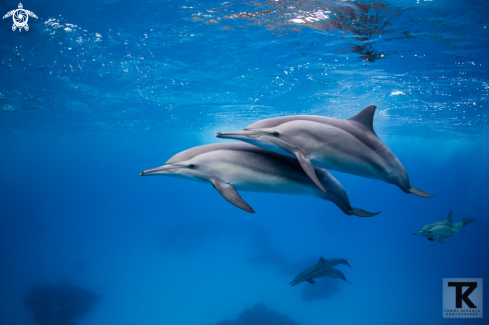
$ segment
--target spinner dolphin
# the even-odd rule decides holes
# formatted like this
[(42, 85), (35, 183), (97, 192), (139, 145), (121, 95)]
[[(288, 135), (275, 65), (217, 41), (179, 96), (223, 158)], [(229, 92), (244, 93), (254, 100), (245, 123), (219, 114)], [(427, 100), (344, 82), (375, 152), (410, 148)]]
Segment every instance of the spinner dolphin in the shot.
[(176, 154), (160, 167), (142, 171), (141, 176), (162, 175), (176, 177), (211, 184), (228, 201), (234, 205), (250, 213), (254, 213), (253, 209), (242, 199), (237, 190), (311, 196), (332, 202), (340, 208), (345, 214), (363, 217), (369, 217), (378, 214), (351, 207), (348, 197), (343, 187), (329, 172), (316, 166), (315, 171), (326, 192), (319, 190), (303, 171), (296, 159), (291, 158), (262, 149), (246, 143), (232, 142), (211, 144), (195, 147)]
[(316, 283), (314, 280), (315, 278), (326, 277), (342, 278), (344, 281), (348, 282), (341, 271), (334, 269), (333, 267), (340, 264), (344, 264), (352, 268), (346, 259), (336, 258), (325, 260), (322, 256), (318, 262), (297, 275), (294, 280), (289, 283), (293, 286), (301, 282), (306, 281), (312, 284)]
[(427, 237), (431, 241), (436, 240), (440, 243), (445, 244), (444, 239), (452, 236), (456, 234), (462, 230), (466, 225), (475, 221), (477, 219), (468, 219), (462, 218), (462, 221), (457, 223), (452, 221), (452, 211), (450, 211), (446, 219), (441, 221), (430, 223), (426, 225), (419, 231), (413, 233), (413, 235), (419, 235)]
[(314, 278), (328, 278), (326, 277), (333, 278), (338, 278), (348, 283), (352, 284), (352, 283), (348, 281), (343, 273), (339, 270), (335, 268), (331, 267), (331, 268), (325, 270), (314, 275)]
[(383, 181), (396, 185), (406, 193), (412, 193), (421, 197), (431, 197), (435, 194), (429, 194), (411, 185), (406, 170), (396, 156), (381, 140), (376, 134), (373, 128), (373, 119), (376, 107), (371, 104), (356, 115), (345, 120), (321, 116), (306, 115), (288, 116), (267, 119), (256, 122), (246, 127), (243, 131), (227, 132), (218, 132), (215, 136), (222, 138), (240, 140), (277, 153), (297, 158), (304, 170), (314, 183), (322, 190), (324, 189), (316, 174), (313, 164), (320, 167)]

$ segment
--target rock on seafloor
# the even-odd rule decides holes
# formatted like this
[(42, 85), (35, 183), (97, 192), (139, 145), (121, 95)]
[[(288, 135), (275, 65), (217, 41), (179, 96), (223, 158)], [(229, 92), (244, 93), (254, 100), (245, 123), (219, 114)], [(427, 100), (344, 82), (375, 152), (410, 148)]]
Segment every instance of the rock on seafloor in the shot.
[(288, 317), (268, 309), (263, 303), (259, 303), (254, 306), (250, 308), (245, 309), (242, 313), (240, 313), (234, 321), (224, 320), (217, 323), (214, 325), (300, 325)]

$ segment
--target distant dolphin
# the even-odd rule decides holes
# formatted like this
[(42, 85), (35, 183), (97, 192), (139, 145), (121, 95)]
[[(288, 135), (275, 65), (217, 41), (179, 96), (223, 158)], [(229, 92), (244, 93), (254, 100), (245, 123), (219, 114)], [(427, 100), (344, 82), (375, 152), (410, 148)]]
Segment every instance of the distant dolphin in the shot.
[[(313, 265), (304, 271), (298, 274), (293, 281), (289, 283), (293, 286), (301, 282), (306, 281), (312, 284), (317, 283), (313, 279), (318, 277), (322, 274), (330, 274), (326, 271), (337, 265), (342, 264), (346, 265), (351, 267), (346, 259), (336, 258), (325, 260), (322, 256), (317, 264)], [(322, 276), (325, 277), (327, 276)]]
[(314, 278), (324, 278), (328, 277), (333, 278), (339, 278), (348, 283), (353, 284), (347, 280), (345, 276), (340, 270), (333, 268), (329, 268), (325, 270), (318, 273), (314, 275)]
[(376, 107), (372, 105), (367, 107), (356, 115), (345, 120), (321, 116), (305, 115), (287, 116), (261, 120), (246, 127), (243, 131), (229, 132), (217, 132), (216, 137), (240, 140), (274, 152), (292, 157), (297, 157), (303, 169), (320, 189), (324, 189), (316, 174), (312, 164), (328, 169), (380, 180), (396, 185), (406, 193), (412, 193), (418, 196), (427, 198), (435, 195), (426, 193), (410, 184), (407, 172), (393, 152), (378, 138), (373, 128), (373, 119)]
[(230, 143), (218, 143), (195, 147), (176, 154), (160, 167), (143, 171), (139, 175), (164, 175), (213, 184), (214, 188), (228, 201), (239, 208), (251, 213), (255, 212), (238, 194), (237, 189), (247, 191), (313, 196), (325, 200), (331, 201), (341, 209), (345, 214), (363, 217), (369, 217), (378, 214), (351, 207), (347, 194), (341, 184), (327, 171), (321, 168), (316, 168), (316, 172), (327, 192), (320, 191), (303, 171), (296, 159), (289, 158), (245, 143), (232, 142)]
[(462, 218), (461, 222), (456, 223), (452, 221), (452, 211), (450, 211), (446, 219), (441, 221), (430, 223), (426, 225), (419, 231), (412, 234), (415, 235), (419, 235), (427, 237), (431, 242), (435, 238), (439, 243), (446, 244), (442, 239), (450, 237), (456, 234), (461, 230), (468, 224), (473, 222), (477, 219), (468, 219)]

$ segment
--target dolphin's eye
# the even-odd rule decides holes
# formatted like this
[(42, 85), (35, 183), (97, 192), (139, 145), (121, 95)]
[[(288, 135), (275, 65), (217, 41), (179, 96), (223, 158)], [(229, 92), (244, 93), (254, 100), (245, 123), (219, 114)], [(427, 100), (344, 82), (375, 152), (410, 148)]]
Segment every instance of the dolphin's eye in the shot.
[(195, 165), (194, 164), (190, 164), (189, 163), (188, 168), (195, 168)]
[(277, 137), (281, 134), (280, 133), (276, 131), (272, 133), (273, 135), (273, 136)]
[(431, 231), (428, 231), (428, 233), (431, 233)]

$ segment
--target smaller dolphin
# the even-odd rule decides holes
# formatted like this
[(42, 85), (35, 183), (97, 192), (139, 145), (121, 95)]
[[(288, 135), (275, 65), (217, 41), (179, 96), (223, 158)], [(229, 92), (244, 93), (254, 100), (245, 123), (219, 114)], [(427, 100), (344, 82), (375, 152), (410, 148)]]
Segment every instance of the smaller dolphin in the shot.
[(333, 278), (339, 278), (348, 283), (353, 284), (347, 280), (345, 276), (340, 270), (334, 268), (330, 268), (325, 270), (324, 271), (319, 273), (314, 276), (316, 278), (324, 278), (328, 277)]
[(340, 208), (345, 214), (363, 217), (369, 217), (379, 214), (351, 207), (347, 194), (343, 187), (327, 170), (317, 167), (315, 170), (327, 192), (320, 191), (304, 172), (300, 166), (299, 162), (295, 159), (277, 154), (246, 143), (238, 142), (229, 143), (216, 143), (195, 147), (176, 154), (160, 167), (142, 171), (141, 176), (161, 175), (181, 178), (211, 184), (230, 203), (250, 213), (254, 213), (253, 209), (242, 199), (237, 190), (311, 196), (332, 202)]
[(461, 222), (456, 223), (452, 221), (452, 211), (450, 211), (446, 219), (441, 221), (430, 223), (426, 225), (419, 231), (413, 233), (413, 235), (419, 235), (427, 237), (431, 242), (435, 238), (439, 243), (446, 244), (442, 239), (450, 237), (456, 234), (461, 230), (468, 224), (473, 222), (477, 219), (468, 219), (462, 218)]
[[(322, 274), (330, 274), (326, 271), (337, 265), (342, 264), (349, 266), (351, 269), (351, 266), (346, 259), (336, 258), (325, 260), (322, 256), (318, 263), (310, 267), (304, 271), (298, 274), (293, 281), (289, 283), (293, 286), (301, 282), (306, 281), (312, 284), (317, 283), (313, 279), (318, 277)], [(326, 277), (330, 275), (328, 275), (321, 277)], [(334, 275), (329, 277), (335, 277)]]

